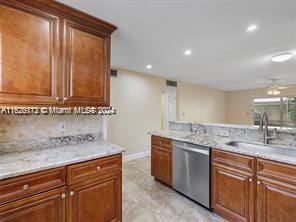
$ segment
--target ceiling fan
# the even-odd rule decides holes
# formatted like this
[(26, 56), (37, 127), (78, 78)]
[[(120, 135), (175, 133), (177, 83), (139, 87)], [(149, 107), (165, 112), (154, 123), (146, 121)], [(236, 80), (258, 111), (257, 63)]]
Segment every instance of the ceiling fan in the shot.
[(284, 85), (286, 86), (281, 86), (277, 84), (277, 81), (279, 80), (275, 79), (270, 79), (271, 83), (272, 82), (271, 86), (267, 88), (266, 92), (267, 94), (273, 96), (278, 95), (281, 93), (281, 89), (282, 90), (293, 86)]

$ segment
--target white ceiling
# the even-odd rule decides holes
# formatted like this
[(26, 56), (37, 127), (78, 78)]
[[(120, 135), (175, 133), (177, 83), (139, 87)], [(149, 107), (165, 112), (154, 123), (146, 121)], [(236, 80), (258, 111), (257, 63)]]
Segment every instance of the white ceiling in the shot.
[[(115, 67), (119, 67), (141, 72), (158, 75), (175, 80), (182, 80), (224, 90), (234, 90), (266, 87), (272, 83), (267, 79), (280, 79), (279, 83), (286, 84), (296, 84), (296, 58), (283, 63), (272, 63), (270, 59), (272, 54), (288, 50), (296, 50), (296, 0), (61, 0), (59, 1), (93, 15), (116, 25), (118, 29), (112, 36), (112, 51), (111, 64)], [(251, 33), (245, 33), (246, 26), (253, 23), (260, 25), (258, 31)], [(192, 56), (184, 56), (184, 49), (192, 49)], [(145, 69), (147, 64), (152, 64), (153, 68), (149, 70)]]

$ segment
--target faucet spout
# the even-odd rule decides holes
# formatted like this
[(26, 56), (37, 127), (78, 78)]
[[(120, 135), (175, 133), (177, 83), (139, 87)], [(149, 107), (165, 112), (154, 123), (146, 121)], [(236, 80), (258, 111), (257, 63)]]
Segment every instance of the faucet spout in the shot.
[(266, 112), (263, 112), (261, 116), (259, 128), (260, 132), (263, 132), (263, 144), (265, 145), (269, 143), (269, 139), (274, 139), (276, 135), (276, 130), (274, 130), (274, 136), (270, 137), (268, 137), (268, 124), (269, 126), (268, 116)]

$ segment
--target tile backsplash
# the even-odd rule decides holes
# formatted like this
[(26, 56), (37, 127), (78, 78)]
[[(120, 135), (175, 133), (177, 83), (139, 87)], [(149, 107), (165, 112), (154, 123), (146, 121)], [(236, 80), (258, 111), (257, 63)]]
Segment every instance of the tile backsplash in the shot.
[[(206, 134), (215, 136), (228, 137), (234, 140), (244, 141), (263, 142), (263, 136), (262, 132), (260, 132), (258, 127), (238, 125), (224, 124), (217, 124), (197, 123), (193, 122), (171, 121), (169, 127), (170, 130), (184, 131), (189, 132), (200, 134)], [(289, 129), (278, 129), (276, 133), (276, 138), (271, 140), (271, 144), (278, 145), (287, 146), (296, 149), (296, 129), (293, 128)], [(270, 137), (271, 135), (273, 129), (270, 129)]]
[[(98, 135), (102, 134), (103, 129), (102, 118), (101, 116), (63, 115), (42, 115), (38, 116), (34, 115), (26, 116), (0, 115), (0, 143), (15, 141), (20, 141), (33, 140), (44, 139), (54, 137), (72, 136), (86, 134), (93, 134)], [(59, 122), (64, 122), (66, 126), (65, 132), (59, 132)]]

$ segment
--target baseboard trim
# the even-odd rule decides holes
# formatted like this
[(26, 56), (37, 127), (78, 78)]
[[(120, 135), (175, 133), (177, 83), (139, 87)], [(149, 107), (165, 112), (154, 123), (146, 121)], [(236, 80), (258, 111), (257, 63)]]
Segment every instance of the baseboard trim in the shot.
[(149, 150), (150, 151), (146, 151), (133, 154), (125, 155), (123, 157), (123, 162), (127, 162), (133, 160), (141, 158), (148, 156), (152, 155), (151, 154), (151, 151)]

